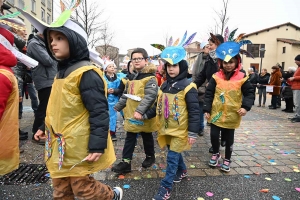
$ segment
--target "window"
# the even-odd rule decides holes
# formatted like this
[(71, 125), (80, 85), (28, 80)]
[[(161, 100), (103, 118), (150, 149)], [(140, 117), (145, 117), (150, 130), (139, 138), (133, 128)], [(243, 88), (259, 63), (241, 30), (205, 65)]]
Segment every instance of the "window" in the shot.
[[(260, 52), (261, 47), (262, 48), (265, 48), (265, 44), (248, 44), (247, 47), (247, 51), (251, 53), (252, 54), (254, 58), (259, 57), (260, 57), (260, 54), (264, 54), (264, 52)], [(247, 57), (249, 57), (248, 55)]]
[(31, 26), (31, 33), (34, 33), (35, 32), (35, 28), (32, 24)]
[(25, 4), (24, 5), (24, 0), (18, 0), (18, 4), (19, 8), (23, 9)]
[(286, 53), (286, 47), (283, 47), (283, 49), (282, 53)]
[(31, 0), (31, 11), (34, 12), (36, 11), (36, 1), (35, 0)]
[(45, 0), (41, 0), (41, 2), (43, 5), (47, 5), (45, 3)]
[(12, 5), (14, 5), (14, 0), (7, 0), (8, 3)]
[(42, 7), (41, 10), (41, 17), (42, 21), (46, 22), (45, 21), (45, 11)]
[(52, 4), (51, 0), (47, 0), (47, 7), (49, 11), (50, 9), (50, 12), (52, 8)]
[(51, 17), (49, 13), (47, 13), (47, 23), (50, 24), (51, 22)]
[(282, 62), (282, 66), (281, 64), (282, 70), (284, 70), (285, 64), (285, 62)]

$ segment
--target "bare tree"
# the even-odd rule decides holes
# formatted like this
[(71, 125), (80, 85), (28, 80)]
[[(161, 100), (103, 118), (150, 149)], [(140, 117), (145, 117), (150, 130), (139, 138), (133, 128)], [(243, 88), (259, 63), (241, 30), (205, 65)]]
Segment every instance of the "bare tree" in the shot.
[(221, 11), (216, 11), (214, 8), (214, 12), (215, 12), (217, 16), (218, 17), (214, 18), (215, 22), (215, 25), (209, 28), (210, 33), (219, 34), (223, 35), (223, 33), (227, 24), (229, 20), (228, 13), (228, 4), (229, 0), (222, 0), (223, 2), (223, 7)]

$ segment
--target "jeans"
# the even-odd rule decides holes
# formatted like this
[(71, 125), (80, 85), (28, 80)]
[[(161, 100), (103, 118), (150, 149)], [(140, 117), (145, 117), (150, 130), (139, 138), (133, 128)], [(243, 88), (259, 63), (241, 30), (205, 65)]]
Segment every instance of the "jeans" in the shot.
[(260, 104), (261, 106), (261, 102), (263, 96), (263, 103), (262, 104), (265, 105), (266, 99), (266, 87), (260, 87), (262, 88), (258, 88), (259, 100), (259, 106)]
[[(22, 96), (24, 99), (25, 91), (25, 90), (27, 86), (27, 91), (31, 100), (31, 105), (32, 109), (34, 112), (35, 113), (38, 107), (38, 100), (35, 89), (33, 83), (26, 83), (28, 84), (24, 84), (24, 86), (22, 90)], [(23, 108), (23, 101), (19, 103), (19, 112), (20, 116), (22, 116)]]
[[(132, 160), (132, 158), (136, 142), (137, 137), (137, 133), (127, 132), (127, 133), (123, 150), (123, 153), (122, 158), (124, 159), (128, 159)], [(141, 135), (143, 140), (144, 150), (146, 155), (149, 156), (154, 156), (155, 153), (154, 148), (154, 142), (152, 133), (149, 133), (141, 132)]]
[(164, 179), (163, 178), (161, 182), (161, 186), (162, 186), (169, 189), (171, 191), (173, 183), (173, 181), (176, 176), (177, 171), (183, 172), (182, 171), (186, 170), (186, 166), (183, 160), (182, 154), (180, 153), (175, 152), (171, 150), (169, 150), (167, 156), (167, 164), (166, 173)]
[(203, 106), (203, 102), (199, 102), (200, 112), (200, 132), (204, 130), (204, 119)]
[(277, 104), (279, 96), (280, 95), (272, 95), (271, 101), (271, 105), (273, 108), (277, 108)]
[(38, 95), (39, 101), (40, 103), (36, 112), (34, 121), (32, 129), (33, 136), (35, 134), (40, 127), (40, 126), (44, 124), (44, 120), (45, 120), (47, 106), (51, 91), (51, 87), (47, 87), (49, 88), (44, 88), (40, 90), (38, 90)]
[(293, 100), (295, 107), (295, 116), (296, 118), (300, 118), (300, 90), (293, 90)]
[(225, 152), (225, 159), (226, 159), (230, 160), (233, 149), (234, 137), (234, 133), (235, 129), (232, 129), (222, 128), (213, 124), (211, 124), (211, 141), (213, 149), (213, 153), (215, 154), (219, 153), (219, 146), (220, 146), (219, 142), (220, 132), (222, 133), (222, 140), (226, 141)]

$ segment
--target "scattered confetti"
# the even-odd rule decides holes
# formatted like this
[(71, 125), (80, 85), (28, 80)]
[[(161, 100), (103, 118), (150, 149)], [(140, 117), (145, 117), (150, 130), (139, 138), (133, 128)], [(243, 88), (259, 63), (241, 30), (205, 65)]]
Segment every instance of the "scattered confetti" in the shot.
[(288, 178), (285, 178), (285, 182), (286, 181), (290, 182), (292, 180)]
[(130, 187), (130, 185), (127, 185), (127, 184), (122, 187), (125, 189), (129, 189)]
[(259, 190), (260, 192), (267, 193), (269, 192), (269, 189), (263, 189)]
[(222, 200), (231, 200), (229, 198), (225, 198)]
[(163, 169), (162, 172), (166, 172), (166, 169)]
[(152, 176), (149, 174), (147, 174), (147, 178), (151, 178)]
[(198, 197), (197, 200), (206, 200), (204, 198), (200, 197)]
[(293, 171), (298, 173), (299, 171), (300, 173), (299, 169), (294, 169)]
[(261, 167), (261, 165), (260, 164), (256, 164), (257, 167)]
[(47, 173), (43, 176), (50, 177), (50, 173)]
[(298, 167), (297, 166), (293, 166), (294, 169), (298, 169)]
[(118, 179), (124, 179), (126, 177), (123, 175), (119, 175)]
[(266, 177), (265, 179), (269, 181), (273, 179)]
[(140, 177), (134, 177), (134, 180), (140, 180), (142, 178)]
[(260, 173), (258, 172), (256, 172), (253, 174), (260, 175)]
[(195, 165), (190, 165), (191, 168), (195, 168)]
[(300, 192), (300, 188), (294, 188), (299, 192)]
[(206, 195), (210, 197), (214, 196), (214, 194), (210, 192), (207, 192)]
[(273, 196), (271, 197), (275, 200), (279, 200), (281, 199), (277, 196)]
[(249, 179), (251, 177), (248, 175), (244, 175), (245, 178)]

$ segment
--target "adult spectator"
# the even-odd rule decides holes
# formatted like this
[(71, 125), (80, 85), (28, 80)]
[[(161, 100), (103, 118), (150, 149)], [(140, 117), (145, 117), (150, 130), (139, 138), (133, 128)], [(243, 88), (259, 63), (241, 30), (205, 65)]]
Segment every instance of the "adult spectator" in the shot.
[(286, 104), (286, 108), (281, 111), (283, 111), (289, 113), (293, 113), (293, 109), (294, 105), (293, 100), (293, 92), (291, 88), (291, 85), (287, 83), (287, 80), (293, 76), (296, 70), (296, 67), (292, 66), (293, 67), (289, 67), (287, 72), (283, 74), (282, 87), (281, 95), (284, 100)]
[[(268, 70), (264, 68), (263, 70), (262, 68), (262, 72), (258, 75), (257, 84), (258, 91), (259, 97), (259, 103), (258, 107), (265, 107), (266, 97), (266, 86), (264, 85), (267, 85), (269, 81), (270, 75), (267, 71)], [(263, 102), (261, 105), (262, 100), (262, 96), (263, 98)]]
[(288, 83), (290, 84), (293, 91), (293, 100), (295, 107), (295, 115), (291, 120), (291, 122), (300, 122), (300, 54), (295, 57), (295, 63), (296, 63), (298, 67), (296, 71), (292, 77), (288, 79)]
[(270, 104), (269, 109), (276, 109), (277, 107), (277, 99), (279, 95), (280, 97), (280, 93), (281, 79), (282, 75), (280, 71), (278, 66), (273, 66), (272, 68), (271, 77), (269, 82), (270, 83), (268, 84), (273, 86), (273, 92), (269, 93), (272, 95), (271, 102), (271, 106)]
[[(199, 74), (203, 69), (209, 53), (209, 45), (207, 41), (205, 41), (200, 44), (200, 49), (202, 49), (202, 52), (198, 54), (197, 60), (196, 61), (192, 70), (192, 76), (193, 82)], [(203, 105), (204, 101), (205, 89), (206, 82), (205, 82), (199, 87), (198, 88), (198, 96), (200, 111), (200, 129), (198, 133), (199, 136), (203, 136), (204, 134), (204, 120)]]
[[(255, 67), (251, 66), (253, 67), (250, 67), (248, 70), (248, 74), (249, 80), (251, 84), (254, 89), (255, 94), (256, 93), (256, 88), (258, 77), (257, 73), (255, 71)], [(254, 99), (253, 105), (254, 105), (255, 99), (255, 98)], [(257, 95), (253, 96), (256, 97), (255, 96)]]
[(33, 136), (32, 137), (32, 141), (37, 142), (40, 144), (44, 144), (44, 141), (37, 141), (34, 139), (34, 135), (38, 130), (44, 123), (44, 121), (46, 114), (46, 110), (54, 78), (57, 72), (57, 63), (51, 58), (46, 49), (44, 41), (44, 37), (42, 33), (38, 33), (28, 42), (27, 51), (27, 55), (32, 58), (39, 62), (38, 66), (32, 69), (32, 78), (38, 93), (39, 105), (35, 115), (35, 117), (32, 129)]

